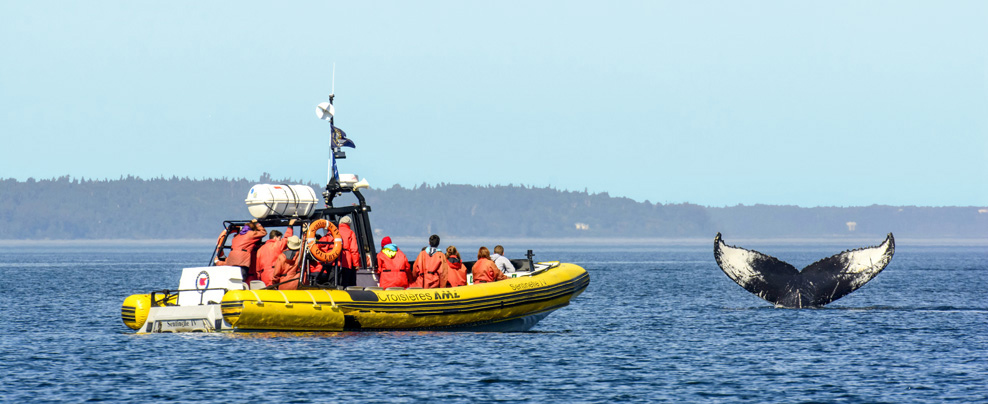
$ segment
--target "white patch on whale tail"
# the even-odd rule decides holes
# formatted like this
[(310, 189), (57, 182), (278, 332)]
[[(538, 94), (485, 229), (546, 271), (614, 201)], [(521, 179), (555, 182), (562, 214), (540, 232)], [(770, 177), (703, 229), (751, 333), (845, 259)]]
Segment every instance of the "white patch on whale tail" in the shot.
[(744, 249), (726, 246), (722, 251), (720, 265), (723, 271), (732, 279), (742, 285), (757, 281), (765, 281), (764, 277), (752, 267), (753, 256), (752, 252)]

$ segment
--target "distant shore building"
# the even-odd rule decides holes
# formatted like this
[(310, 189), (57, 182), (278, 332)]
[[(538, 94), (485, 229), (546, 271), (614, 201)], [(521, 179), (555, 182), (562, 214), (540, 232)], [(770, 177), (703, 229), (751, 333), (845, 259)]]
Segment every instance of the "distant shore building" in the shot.
[(852, 232), (855, 231), (857, 223), (853, 221), (845, 222), (848, 229), (848, 231)]
[(589, 224), (583, 223), (575, 223), (575, 228), (578, 230), (589, 230), (590, 227)]

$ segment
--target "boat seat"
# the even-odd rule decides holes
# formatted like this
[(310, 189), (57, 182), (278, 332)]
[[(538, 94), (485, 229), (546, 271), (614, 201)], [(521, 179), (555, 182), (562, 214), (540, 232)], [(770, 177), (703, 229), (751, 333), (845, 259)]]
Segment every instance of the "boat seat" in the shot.
[(420, 287), (415, 286), (411, 287), (406, 288), (410, 290), (413, 289), (423, 289), (423, 287)]
[(366, 286), (368, 287), (364, 287), (365, 292), (366, 291), (377, 290), (384, 290), (383, 288), (375, 286)]
[(345, 290), (350, 291), (360, 291), (364, 290), (364, 288), (359, 286), (347, 286), (345, 289)]
[(384, 290), (405, 290), (405, 288), (401, 287), (389, 287)]
[(254, 280), (250, 281), (249, 286), (250, 290), (257, 290), (264, 289), (266, 286), (263, 281), (257, 280)]

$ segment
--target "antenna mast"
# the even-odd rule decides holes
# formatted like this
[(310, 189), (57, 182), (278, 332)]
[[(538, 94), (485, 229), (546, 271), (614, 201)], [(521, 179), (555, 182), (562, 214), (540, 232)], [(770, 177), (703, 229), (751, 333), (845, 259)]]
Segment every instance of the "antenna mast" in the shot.
[(327, 206), (331, 206), (331, 202), (333, 197), (342, 190), (340, 183), (340, 177), (336, 160), (346, 158), (346, 154), (342, 151), (342, 147), (355, 147), (354, 142), (346, 138), (346, 134), (342, 129), (335, 127), (335, 109), (334, 105), (335, 93), (335, 64), (334, 62), (332, 77), (332, 88), (333, 92), (328, 96), (328, 102), (320, 103), (317, 107), (316, 114), (320, 119), (328, 121), (331, 127), (330, 142), (330, 156), (326, 189), (323, 196), (326, 198)]

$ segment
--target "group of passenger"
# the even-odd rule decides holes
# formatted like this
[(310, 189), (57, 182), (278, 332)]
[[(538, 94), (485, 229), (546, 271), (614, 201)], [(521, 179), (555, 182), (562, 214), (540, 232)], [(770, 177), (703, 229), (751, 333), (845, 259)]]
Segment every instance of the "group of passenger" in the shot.
[[(468, 285), (468, 269), (473, 277), (473, 283), (487, 283), (509, 278), (505, 273), (515, 272), (515, 268), (504, 255), (503, 246), (496, 245), (492, 255), (487, 247), (480, 247), (477, 254), (477, 260), (469, 270), (456, 246), (449, 246), (444, 250), (439, 250), (440, 238), (437, 234), (429, 237), (429, 245), (423, 248), (412, 264), (404, 253), (388, 236), (381, 240), (381, 250), (377, 256), (377, 276), (381, 288), (444, 288)], [(256, 219), (241, 226), (233, 225), (219, 237), (218, 243), (223, 243), (228, 233), (234, 233), (229, 254), (224, 257), (224, 248), (219, 244), (215, 265), (240, 266), (243, 282), (260, 281), (267, 287), (273, 285), (282, 290), (298, 288), (306, 255), (301, 249), (303, 241), (292, 231), (296, 220), (291, 220), (284, 233), (272, 229), (267, 240), (261, 243), (268, 232)], [(342, 244), (341, 254), (335, 263), (329, 265), (310, 258), (308, 265), (309, 276), (317, 283), (331, 283), (340, 286), (356, 285), (356, 272), (360, 265), (360, 253), (349, 215), (339, 220), (338, 230)], [(335, 241), (330, 231), (318, 236), (318, 248), (329, 252)]]
[(229, 255), (224, 258), (224, 249), (219, 244), (215, 265), (240, 266), (243, 282), (260, 281), (267, 286), (284, 282), (284, 289), (297, 289), (297, 278), (301, 262), (299, 251), (301, 247), (301, 240), (292, 233), (295, 220), (291, 220), (284, 234), (277, 230), (272, 230), (266, 242), (261, 242), (264, 236), (269, 233), (256, 219), (241, 226), (233, 225), (220, 236), (219, 243), (223, 243), (229, 231), (233, 233)]
[[(405, 254), (392, 242), (391, 237), (384, 237), (381, 242), (381, 251), (377, 257), (377, 273), (380, 288), (447, 288), (467, 285), (467, 268), (456, 246), (448, 246), (444, 251), (439, 249), (440, 238), (437, 234), (429, 237), (429, 245), (423, 248), (411, 266)], [(495, 247), (494, 260), (487, 247), (479, 247), (477, 259), (472, 268), (473, 283), (487, 283), (509, 278), (504, 272), (514, 272), (515, 268), (507, 258), (503, 257), (503, 247), (499, 245)]]

